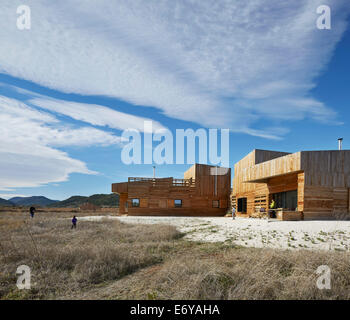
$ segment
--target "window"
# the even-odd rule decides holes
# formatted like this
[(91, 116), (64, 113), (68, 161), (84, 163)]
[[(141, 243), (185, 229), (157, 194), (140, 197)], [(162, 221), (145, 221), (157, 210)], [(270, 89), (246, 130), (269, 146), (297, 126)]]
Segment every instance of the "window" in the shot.
[(237, 212), (241, 212), (246, 213), (247, 211), (247, 198), (239, 198), (237, 201)]
[(273, 194), (272, 196), (275, 202), (275, 208), (281, 208), (290, 210), (294, 211), (297, 207), (297, 190), (291, 190), (293, 191), (282, 192)]
[(139, 207), (140, 205), (140, 200), (137, 198), (135, 198), (131, 200), (132, 206), (133, 207)]
[(182, 200), (178, 199), (177, 199), (175, 200), (174, 201), (174, 206), (177, 207), (182, 207)]
[(215, 208), (219, 208), (219, 200), (213, 200), (212, 203), (212, 207)]

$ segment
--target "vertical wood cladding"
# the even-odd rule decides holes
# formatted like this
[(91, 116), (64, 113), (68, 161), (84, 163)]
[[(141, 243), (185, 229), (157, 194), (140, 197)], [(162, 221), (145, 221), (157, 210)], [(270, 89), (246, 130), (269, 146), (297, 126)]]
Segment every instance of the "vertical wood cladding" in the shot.
[(260, 199), (267, 198), (266, 207), (272, 198), (272, 194), (292, 190), (297, 190), (298, 200), (298, 211), (303, 212), (304, 219), (328, 219), (336, 217), (345, 218), (350, 218), (350, 154), (350, 150), (334, 151), (303, 151), (291, 154), (260, 150), (254, 150), (235, 165), (234, 170), (233, 188), (232, 197), (237, 200), (241, 197), (247, 197), (247, 215), (253, 215), (257, 206), (264, 206), (264, 201)]

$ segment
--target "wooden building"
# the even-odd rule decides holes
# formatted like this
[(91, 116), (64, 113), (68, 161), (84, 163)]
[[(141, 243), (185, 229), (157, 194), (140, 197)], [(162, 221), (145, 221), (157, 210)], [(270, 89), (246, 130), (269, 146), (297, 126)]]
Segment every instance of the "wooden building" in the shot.
[(294, 220), (333, 219), (337, 218), (344, 219), (350, 218), (350, 150), (330, 151), (302, 151), (291, 154), (283, 152), (260, 150), (254, 150), (234, 165), (233, 189), (231, 197), (232, 205), (236, 208), (237, 216), (262, 217), (269, 212), (269, 205), (273, 198), (275, 202), (277, 218), (284, 220)]
[(231, 189), (231, 169), (200, 164), (196, 164), (184, 173), (184, 179), (164, 178), (139, 178), (129, 177), (128, 182), (116, 183), (112, 184), (112, 192), (117, 193), (120, 195), (119, 214), (138, 215), (158, 215), (181, 216), (223, 216), (230, 205), (229, 201)]

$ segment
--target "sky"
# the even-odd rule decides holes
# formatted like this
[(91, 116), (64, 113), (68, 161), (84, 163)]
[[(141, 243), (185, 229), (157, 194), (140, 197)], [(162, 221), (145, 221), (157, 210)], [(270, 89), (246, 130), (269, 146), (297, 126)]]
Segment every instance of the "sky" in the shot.
[[(350, 149), (349, 111), (350, 91), (350, 32), (349, 23), (350, 5), (348, 0), (243, 1), (215, 0), (187, 1), (173, 0), (63, 1), (38, 0), (28, 3), (31, 16), (31, 29), (17, 29), (17, 18), (22, 15), (16, 10), (25, 1), (1, 0), (0, 17), (0, 197), (41, 195), (60, 200), (73, 195), (89, 195), (97, 193), (111, 193), (111, 183), (125, 181), (130, 176), (153, 176), (152, 164), (124, 164), (121, 159), (121, 152), (127, 142), (122, 137), (124, 129), (138, 129), (143, 135), (145, 121), (152, 121), (154, 132), (167, 129), (174, 134), (176, 129), (230, 129), (229, 160), (230, 167), (253, 149), (262, 149), (295, 152), (302, 150), (326, 150), (337, 149), (337, 137), (344, 137), (343, 148)], [(156, 177), (173, 176), (180, 179), (191, 164), (157, 164)], [(319, 16), (316, 11), (319, 5), (328, 5), (331, 10), (331, 29), (317, 29), (316, 22)]]

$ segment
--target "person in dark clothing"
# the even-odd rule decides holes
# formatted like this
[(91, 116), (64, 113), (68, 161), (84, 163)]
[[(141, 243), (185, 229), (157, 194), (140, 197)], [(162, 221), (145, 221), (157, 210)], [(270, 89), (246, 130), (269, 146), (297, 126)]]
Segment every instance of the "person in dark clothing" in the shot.
[(30, 207), (30, 215), (32, 219), (34, 216), (35, 211), (36, 211), (35, 207), (31, 206), (33, 207)]
[(71, 229), (75, 228), (74, 229), (77, 227), (76, 226), (77, 220), (76, 216), (73, 216), (72, 221), (72, 225)]

